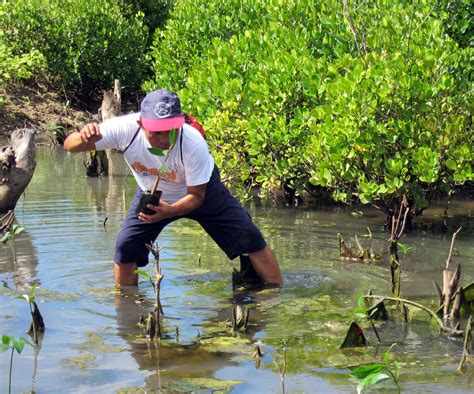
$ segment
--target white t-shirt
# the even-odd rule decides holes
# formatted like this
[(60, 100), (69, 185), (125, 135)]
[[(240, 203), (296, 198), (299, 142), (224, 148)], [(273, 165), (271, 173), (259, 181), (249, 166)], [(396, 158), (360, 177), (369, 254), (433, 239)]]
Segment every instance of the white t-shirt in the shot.
[[(214, 161), (209, 152), (208, 145), (199, 132), (190, 125), (184, 124), (177, 135), (175, 143), (166, 161), (166, 167), (162, 175), (157, 189), (163, 191), (162, 200), (171, 203), (175, 202), (187, 194), (187, 186), (196, 186), (209, 182), (214, 166)], [(155, 156), (147, 150), (152, 147), (141, 130), (124, 154), (124, 159), (129, 166), (140, 188), (144, 191), (150, 191), (155, 183), (158, 174), (164, 160), (164, 156)], [(113, 149), (124, 150), (130, 142), (139, 127), (137, 121), (140, 116), (139, 112), (133, 114), (112, 118), (99, 125), (101, 134), (103, 138), (95, 143), (97, 150)], [(179, 133), (183, 133), (182, 146)]]

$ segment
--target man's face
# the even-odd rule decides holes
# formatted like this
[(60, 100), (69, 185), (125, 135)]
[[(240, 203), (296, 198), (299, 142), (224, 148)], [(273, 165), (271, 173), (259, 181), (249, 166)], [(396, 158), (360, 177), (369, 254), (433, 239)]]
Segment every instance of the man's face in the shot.
[(147, 131), (149, 130), (144, 130), (145, 135), (147, 139), (152, 147), (156, 147), (164, 150), (168, 149), (170, 146), (169, 137), (170, 131), (153, 132)]

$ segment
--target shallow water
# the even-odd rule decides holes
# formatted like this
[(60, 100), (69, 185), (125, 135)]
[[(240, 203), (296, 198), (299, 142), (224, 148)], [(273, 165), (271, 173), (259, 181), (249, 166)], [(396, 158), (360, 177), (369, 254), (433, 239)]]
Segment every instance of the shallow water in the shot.
[[(339, 350), (356, 307), (355, 294), (370, 289), (376, 294), (389, 294), (390, 273), (386, 256), (379, 264), (367, 265), (339, 260), (336, 234), (341, 233), (347, 240), (357, 234), (364, 246), (371, 244), (376, 249), (387, 249), (382, 215), (370, 208), (348, 207), (330, 207), (287, 209), (251, 205), (249, 209), (279, 259), (285, 283), (281, 288), (256, 292), (232, 291), (231, 280), (232, 264), (198, 225), (190, 221), (181, 221), (168, 227), (160, 237), (162, 271), (164, 275), (161, 292), (166, 337), (158, 344), (144, 340), (137, 325), (140, 315), (152, 309), (152, 286), (143, 279), (138, 287), (119, 291), (114, 287), (111, 261), (115, 238), (137, 185), (125, 178), (127, 170), (121, 166), (115, 168), (119, 176), (100, 179), (85, 179), (81, 155), (65, 154), (62, 150), (43, 147), (38, 152), (38, 165), (32, 181), (16, 208), (17, 221), (26, 230), (15, 239), (16, 263), (13, 262), (11, 245), (0, 246), (0, 333), (26, 337), (30, 319), (27, 302), (14, 296), (27, 293), (32, 284), (38, 284), (37, 299), (47, 328), (40, 349), (25, 348), (21, 355), (14, 355), (12, 392), (34, 391), (38, 393), (143, 392), (148, 391), (197, 392), (227, 391), (235, 393), (282, 392), (277, 364), (283, 364), (282, 352), (286, 348), (287, 362), (284, 381), (286, 393), (355, 392), (355, 383), (347, 375), (352, 367), (381, 360), (384, 351), (394, 342), (398, 343), (392, 352), (401, 369), (400, 384), (402, 392), (434, 392), (461, 393), (474, 391), (474, 365), (463, 375), (455, 372), (462, 352), (462, 342), (441, 337), (424, 314), (412, 311), (410, 325), (404, 325), (396, 321), (379, 325), (383, 345), (378, 345), (372, 330), (366, 325), (367, 348), (360, 350)], [(452, 262), (462, 264), (461, 284), (474, 281), (473, 200), (459, 199), (451, 205), (447, 219), (442, 217), (445, 203), (439, 202), (417, 219), (415, 228), (402, 242), (415, 249), (400, 255), (403, 273), (402, 295), (435, 309), (436, 297), (431, 281), (441, 282), (442, 270), (449, 250), (452, 231), (464, 226), (456, 241), (457, 252)], [(249, 327), (246, 334), (232, 334), (225, 321), (231, 318), (234, 303), (250, 307)], [(0, 355), (0, 392), (7, 391), (9, 354)], [(263, 359), (258, 370), (252, 356), (257, 341), (263, 349)], [(362, 237), (368, 226), (373, 234), (372, 240)], [(387, 385), (385, 389), (395, 391), (394, 386)]]

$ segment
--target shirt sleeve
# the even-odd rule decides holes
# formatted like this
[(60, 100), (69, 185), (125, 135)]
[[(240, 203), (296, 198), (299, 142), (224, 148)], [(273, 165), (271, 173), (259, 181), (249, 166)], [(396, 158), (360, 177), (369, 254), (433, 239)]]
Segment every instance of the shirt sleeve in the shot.
[(203, 139), (202, 143), (198, 143), (193, 148), (184, 158), (185, 171), (186, 177), (186, 186), (195, 186), (208, 183), (212, 174), (213, 165), (211, 156), (208, 149), (207, 145)]

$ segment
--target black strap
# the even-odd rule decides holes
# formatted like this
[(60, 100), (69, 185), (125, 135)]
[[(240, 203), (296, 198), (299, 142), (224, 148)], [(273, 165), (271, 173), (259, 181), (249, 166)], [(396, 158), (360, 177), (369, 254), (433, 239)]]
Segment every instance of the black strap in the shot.
[(180, 132), (180, 149), (181, 161), (184, 167), (183, 152), (182, 147), (183, 139), (183, 135), (184, 129), (185, 128), (181, 127)]
[(140, 130), (140, 128), (139, 126), (132, 138), (130, 142), (129, 143), (122, 152), (123, 153), (127, 152), (126, 151), (132, 144), (136, 138)]

